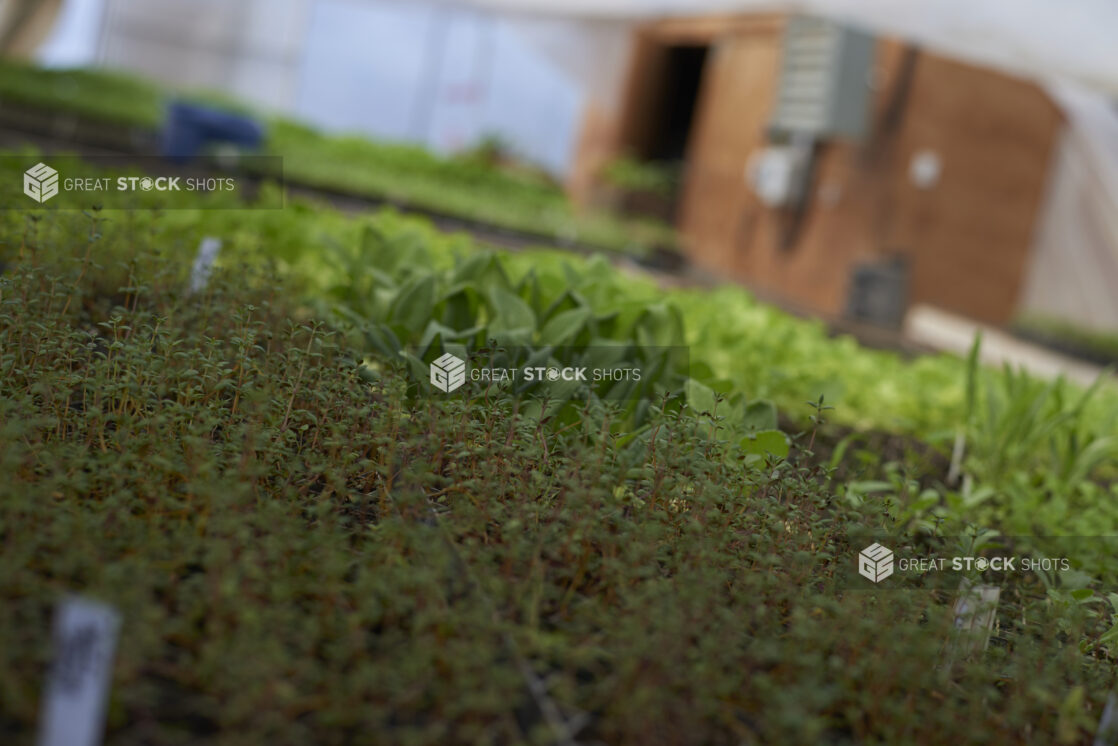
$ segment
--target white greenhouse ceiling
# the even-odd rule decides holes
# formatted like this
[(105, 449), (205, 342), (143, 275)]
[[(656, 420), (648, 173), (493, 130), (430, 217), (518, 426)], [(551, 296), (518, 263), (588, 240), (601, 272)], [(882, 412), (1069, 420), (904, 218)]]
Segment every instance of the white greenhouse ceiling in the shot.
[(1118, 42), (1114, 39), (1118, 23), (1118, 2), (1112, 0), (867, 0), (526, 0), (454, 0), (459, 3), (493, 10), (586, 21), (636, 21), (661, 17), (773, 11), (809, 13), (829, 17), (880, 34), (896, 36), (913, 41), (939, 53), (1048, 83), (1074, 83), (1118, 97)]

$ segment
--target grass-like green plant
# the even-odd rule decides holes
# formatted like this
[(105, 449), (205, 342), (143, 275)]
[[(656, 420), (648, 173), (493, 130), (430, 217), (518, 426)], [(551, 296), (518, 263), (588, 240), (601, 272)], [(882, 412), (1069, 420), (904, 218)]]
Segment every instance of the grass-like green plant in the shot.
[(1103, 373), (1093, 386), (1084, 391), (1060, 378), (1046, 383), (1005, 365), (1000, 371), (983, 369), (977, 361), (982, 339), (976, 339), (967, 361), (965, 417), (961, 420), (953, 447), (952, 465), (945, 475), (952, 483), (921, 491), (896, 485), (882, 484), (882, 490), (898, 498), (900, 521), (919, 531), (935, 530), (956, 531), (968, 523), (997, 527), (1002, 534), (1027, 538), (1035, 552), (1044, 552), (1046, 544), (1060, 546), (1059, 556), (1075, 555), (1074, 572), (1112, 582), (1118, 578), (1118, 569), (1113, 560), (1114, 542), (1108, 540), (1118, 530), (1118, 412), (1098, 400), (1108, 382), (1109, 371)]
[(11, 60), (0, 60), (0, 98), (9, 106), (22, 105), (83, 116), (97, 121), (142, 128), (157, 128), (163, 119), (164, 98), (157, 86), (130, 75), (109, 71), (77, 69), (66, 70), (46, 69)]

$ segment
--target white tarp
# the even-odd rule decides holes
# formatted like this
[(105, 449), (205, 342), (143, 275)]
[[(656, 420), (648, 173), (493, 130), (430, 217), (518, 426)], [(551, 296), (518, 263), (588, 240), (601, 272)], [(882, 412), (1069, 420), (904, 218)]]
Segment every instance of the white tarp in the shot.
[(101, 23), (98, 64), (141, 72), (147, 77), (181, 87), (224, 90), (269, 109), (286, 110), (292, 105), (298, 81), (298, 72), (312, 0), (240, 0), (236, 3), (225, 0), (105, 0)]
[(627, 44), (630, 27), (628, 23), (613, 20), (591, 21), (576, 19), (556, 19), (536, 17), (513, 16), (505, 19), (522, 37), (554, 63), (568, 76), (578, 84), (585, 95), (600, 102), (609, 102), (618, 92), (623, 80), (629, 50)]
[(1071, 81), (1118, 97), (1118, 1), (1110, 0), (873, 0), (456, 0), (465, 3), (501, 11), (589, 19), (637, 20), (668, 16), (764, 11), (803, 12), (835, 18), (880, 34), (897, 36), (919, 43), (936, 52), (1046, 82)]
[(1047, 197), (1039, 217), (1034, 237), (1033, 256), (1022, 297), (1021, 310), (1027, 313), (1070, 320), (1083, 326), (1104, 330), (1118, 330), (1118, 211), (1118, 117), (1113, 106), (1093, 95), (1064, 86), (1050, 91), (1062, 107), (1069, 122), (1054, 153)]

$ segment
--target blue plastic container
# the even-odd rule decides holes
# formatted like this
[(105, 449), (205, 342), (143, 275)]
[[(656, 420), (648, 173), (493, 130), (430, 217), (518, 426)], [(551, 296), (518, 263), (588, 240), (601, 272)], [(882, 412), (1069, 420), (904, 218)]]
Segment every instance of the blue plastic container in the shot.
[(168, 107), (167, 117), (162, 135), (161, 149), (164, 157), (177, 162), (185, 162), (197, 156), (208, 144), (230, 144), (251, 149), (258, 148), (264, 140), (264, 130), (256, 121), (248, 117), (194, 104), (175, 102)]

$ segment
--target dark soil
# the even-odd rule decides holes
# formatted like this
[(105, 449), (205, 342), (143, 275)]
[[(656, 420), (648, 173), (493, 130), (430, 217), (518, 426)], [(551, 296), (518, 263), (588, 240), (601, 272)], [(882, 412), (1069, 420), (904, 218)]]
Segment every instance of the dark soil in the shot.
[[(946, 482), (950, 466), (950, 453), (910, 435), (878, 430), (861, 431), (847, 425), (825, 424), (815, 432), (813, 441), (811, 426), (782, 417), (780, 424), (781, 429), (788, 433), (799, 433), (793, 436), (794, 447), (789, 459), (794, 465), (813, 466), (824, 468), (834, 465), (833, 479), (838, 482), (845, 482), (879, 478), (884, 465), (892, 463), (903, 464), (906, 475), (918, 482), (921, 489)], [(835, 463), (835, 456), (841, 446), (844, 450)]]

